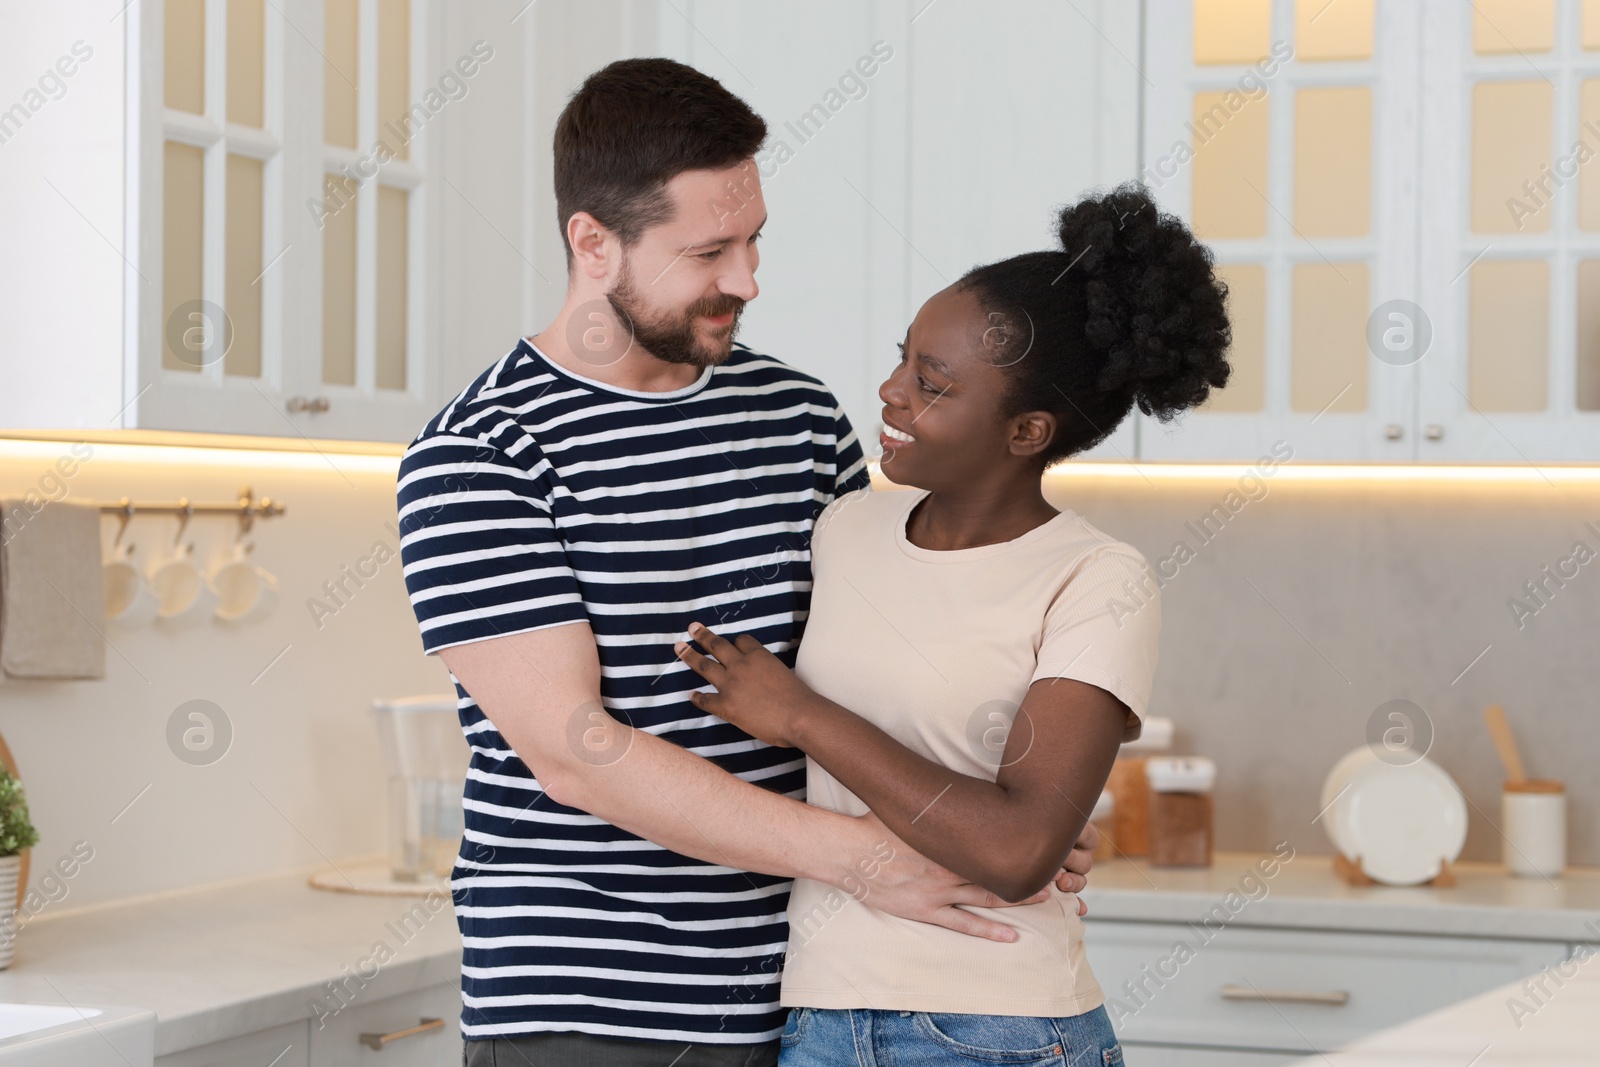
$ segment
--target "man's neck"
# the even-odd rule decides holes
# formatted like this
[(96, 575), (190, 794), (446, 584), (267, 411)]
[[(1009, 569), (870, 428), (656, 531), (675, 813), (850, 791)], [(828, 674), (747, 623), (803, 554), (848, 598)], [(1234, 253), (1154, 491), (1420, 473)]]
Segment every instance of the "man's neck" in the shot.
[(578, 375), (621, 389), (642, 392), (671, 392), (686, 388), (698, 381), (705, 370), (700, 366), (671, 363), (659, 359), (637, 344), (623, 346), (621, 351), (577, 354), (568, 340), (569, 331), (579, 328), (578, 321), (563, 309), (563, 313), (541, 333), (526, 339), (550, 360)]

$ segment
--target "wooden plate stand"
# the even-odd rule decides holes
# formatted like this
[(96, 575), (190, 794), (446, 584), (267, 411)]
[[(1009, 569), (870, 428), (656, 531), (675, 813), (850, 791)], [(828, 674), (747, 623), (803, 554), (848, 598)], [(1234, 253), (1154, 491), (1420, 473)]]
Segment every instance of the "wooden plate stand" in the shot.
[[(1369, 886), (1381, 884), (1366, 874), (1362, 868), (1360, 860), (1353, 861), (1336, 852), (1333, 858), (1333, 870), (1346, 883), (1353, 886)], [(1438, 888), (1453, 887), (1458, 883), (1448, 861), (1441, 861), (1440, 871), (1435, 877), (1421, 884)]]

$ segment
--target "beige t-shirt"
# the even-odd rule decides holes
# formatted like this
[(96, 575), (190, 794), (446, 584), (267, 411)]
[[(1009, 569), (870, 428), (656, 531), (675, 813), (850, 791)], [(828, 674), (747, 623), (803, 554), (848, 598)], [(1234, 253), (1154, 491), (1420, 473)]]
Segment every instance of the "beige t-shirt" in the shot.
[[(1127, 738), (1136, 736), (1151, 693), (1160, 623), (1159, 594), (1139, 552), (1104, 535), (1070, 510), (1008, 542), (952, 551), (925, 550), (907, 541), (905, 523), (926, 490), (856, 491), (831, 502), (819, 518), (812, 537), (813, 599), (795, 671), (812, 689), (872, 722), (917, 753), (964, 774), (995, 780), (1008, 727), (1033, 680), (1070, 677), (1105, 689), (1132, 709)], [(808, 879), (795, 880), (788, 911), (790, 938), (781, 991), (782, 1005), (1029, 1016), (1071, 1016), (1098, 1008), (1104, 999), (1085, 957), (1075, 896), (1050, 887), (1051, 899), (1030, 906), (970, 910), (1013, 926), (1020, 936), (1010, 944), (980, 939), (872, 909), (870, 877), (853, 894)], [(809, 803), (853, 815), (865, 813), (865, 805), (813, 760), (806, 760)]]

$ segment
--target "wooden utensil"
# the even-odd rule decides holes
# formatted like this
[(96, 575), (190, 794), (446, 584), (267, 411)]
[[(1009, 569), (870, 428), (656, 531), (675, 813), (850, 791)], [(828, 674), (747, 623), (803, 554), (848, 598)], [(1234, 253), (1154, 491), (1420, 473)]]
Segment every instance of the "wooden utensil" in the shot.
[(1492, 739), (1506, 773), (1508, 783), (1520, 783), (1526, 780), (1525, 770), (1506, 716), (1503, 707), (1499, 705), (1493, 705), (1486, 708), (1484, 714)]

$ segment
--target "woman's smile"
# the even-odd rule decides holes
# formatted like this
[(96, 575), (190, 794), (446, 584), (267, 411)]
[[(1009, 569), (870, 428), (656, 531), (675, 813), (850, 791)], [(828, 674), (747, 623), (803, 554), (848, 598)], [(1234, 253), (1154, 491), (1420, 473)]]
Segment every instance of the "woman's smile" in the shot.
[(881, 448), (886, 451), (891, 451), (906, 447), (914, 443), (915, 439), (912, 435), (893, 426), (885, 419), (879, 441)]

